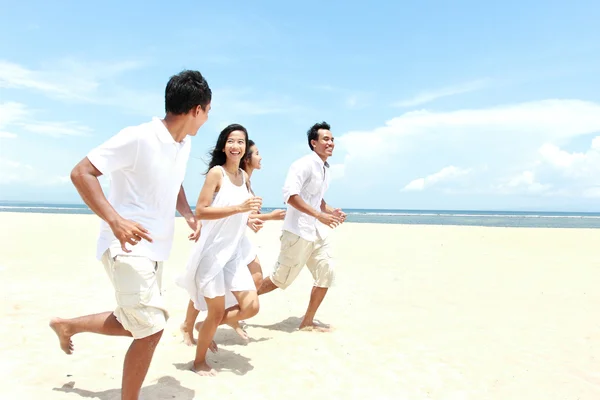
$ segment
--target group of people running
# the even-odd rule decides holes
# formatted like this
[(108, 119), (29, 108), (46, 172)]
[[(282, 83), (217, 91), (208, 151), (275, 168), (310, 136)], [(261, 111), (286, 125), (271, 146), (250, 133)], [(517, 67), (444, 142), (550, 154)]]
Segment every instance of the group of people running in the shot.
[[(329, 185), (329, 165), (327, 161), (334, 149), (334, 139), (327, 122), (315, 123), (306, 134), (311, 152), (291, 164), (283, 186), (283, 199), (288, 209), (261, 213), (262, 199), (254, 194), (250, 181), (253, 171), (261, 168), (261, 157), (256, 144), (249, 139), (247, 130), (242, 125), (232, 124), (223, 129), (212, 152), (205, 180), (193, 213), (182, 185), (190, 152), (190, 140), (207, 120), (211, 108), (212, 92), (201, 72), (186, 70), (170, 78), (165, 91), (166, 117), (124, 129), (88, 153), (71, 171), (71, 179), (83, 200), (102, 221), (96, 255), (102, 262), (114, 289), (117, 306), (115, 310), (69, 319), (53, 318), (49, 324), (58, 337), (61, 348), (67, 355), (73, 352), (72, 336), (84, 332), (133, 337), (133, 341), (125, 356), (122, 383), (122, 399), (137, 399), (155, 350), (169, 317), (161, 291), (163, 264), (169, 257), (174, 234), (175, 210), (179, 212), (192, 231), (189, 237), (194, 243), (184, 271), (178, 277), (175, 283), (187, 291), (189, 298), (185, 320), (181, 325), (184, 343), (197, 346), (192, 369), (200, 375), (215, 375), (214, 371), (206, 361), (207, 352), (218, 348), (213, 338), (219, 325), (229, 325), (243, 338), (248, 337), (240, 322), (256, 315), (259, 310), (259, 295), (289, 287), (306, 264), (314, 280), (308, 308), (298, 329), (328, 330), (327, 326), (316, 323), (314, 317), (335, 276), (327, 232), (346, 220), (346, 213), (325, 203), (324, 194)], [(264, 278), (256, 251), (246, 234), (248, 226), (257, 233), (267, 220), (283, 220), (279, 257), (270, 274)], [(111, 181), (110, 195), (106, 198), (97, 178), (109, 174)], [(200, 311), (206, 311), (206, 319), (196, 323)], [(194, 327), (198, 332), (198, 340), (194, 339)]]

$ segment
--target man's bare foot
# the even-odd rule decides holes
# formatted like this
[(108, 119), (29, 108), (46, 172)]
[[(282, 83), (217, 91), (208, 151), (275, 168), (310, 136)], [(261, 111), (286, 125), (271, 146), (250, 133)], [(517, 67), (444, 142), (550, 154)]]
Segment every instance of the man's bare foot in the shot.
[[(212, 340), (210, 345), (209, 346), (209, 350), (214, 353), (218, 352), (218, 347), (215, 341), (213, 340)], [(195, 328), (199, 333), (202, 326), (203, 322), (204, 321), (201, 321), (196, 323)]]
[(53, 329), (57, 336), (58, 336), (61, 349), (68, 355), (72, 354), (74, 349), (73, 344), (71, 338), (73, 334), (69, 330), (67, 321), (59, 318), (55, 318), (50, 321), (49, 325), (51, 329)]
[(233, 322), (235, 323), (227, 324), (244, 340), (249, 340), (249, 337), (247, 333), (238, 322)]
[(209, 365), (208, 365), (206, 361), (198, 363), (194, 362), (192, 367), (192, 371), (201, 376), (216, 376), (217, 372)]
[(196, 345), (196, 341), (194, 338), (193, 333), (193, 329), (190, 333), (187, 328), (186, 324), (185, 322), (181, 324), (180, 329), (181, 332), (183, 336), (183, 342), (188, 346), (192, 346)]
[(302, 322), (299, 327), (299, 330), (304, 331), (326, 332), (330, 332), (334, 329), (329, 325), (313, 322), (315, 321), (302, 321)]

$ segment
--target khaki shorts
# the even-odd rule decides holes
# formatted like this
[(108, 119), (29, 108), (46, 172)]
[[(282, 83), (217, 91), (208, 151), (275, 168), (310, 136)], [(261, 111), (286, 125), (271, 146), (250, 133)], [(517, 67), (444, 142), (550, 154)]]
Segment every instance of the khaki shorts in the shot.
[(332, 286), (334, 279), (334, 269), (330, 244), (327, 239), (318, 239), (314, 242), (308, 241), (288, 231), (283, 231), (281, 238), (281, 244), (279, 257), (274, 269), (271, 274), (270, 278), (275, 285), (282, 289), (287, 288), (296, 278), (305, 264), (309, 268), (314, 280), (314, 286), (319, 287), (328, 288)]
[(103, 255), (102, 260), (106, 271), (114, 287), (117, 306), (114, 312), (117, 319), (132, 335), (134, 339), (140, 339), (154, 334), (164, 329), (169, 316), (164, 306), (161, 291), (163, 263), (153, 261), (145, 257), (140, 256), (118, 255), (112, 258), (108, 249)]

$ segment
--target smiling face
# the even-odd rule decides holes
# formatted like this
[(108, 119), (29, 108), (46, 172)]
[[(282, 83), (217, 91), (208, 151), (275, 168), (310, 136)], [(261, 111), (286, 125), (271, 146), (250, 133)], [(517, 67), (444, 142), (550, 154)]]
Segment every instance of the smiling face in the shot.
[(331, 156), (332, 156), (335, 145), (333, 135), (329, 130), (325, 129), (318, 129), (318, 140), (312, 140), (311, 143), (315, 152), (324, 160)]
[(250, 147), (249, 152), (250, 154), (248, 164), (250, 168), (255, 169), (261, 169), (261, 162), (262, 158), (256, 145), (254, 145)]
[(242, 131), (237, 130), (231, 132), (228, 137), (223, 150), (228, 160), (235, 161), (239, 163), (242, 157), (244, 156), (246, 147), (246, 134)]

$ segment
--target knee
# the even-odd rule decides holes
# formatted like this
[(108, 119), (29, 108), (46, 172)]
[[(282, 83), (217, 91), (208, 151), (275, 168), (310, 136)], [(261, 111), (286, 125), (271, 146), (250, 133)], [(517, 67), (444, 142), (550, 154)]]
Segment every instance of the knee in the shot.
[(205, 322), (213, 323), (219, 325), (222, 320), (225, 314), (225, 310), (223, 309), (212, 309), (214, 310), (209, 310), (209, 311), (205, 320)]
[(242, 308), (241, 313), (244, 319), (253, 317), (254, 316), (258, 313), (260, 308), (258, 298), (257, 296), (256, 298), (244, 305), (243, 310)]

